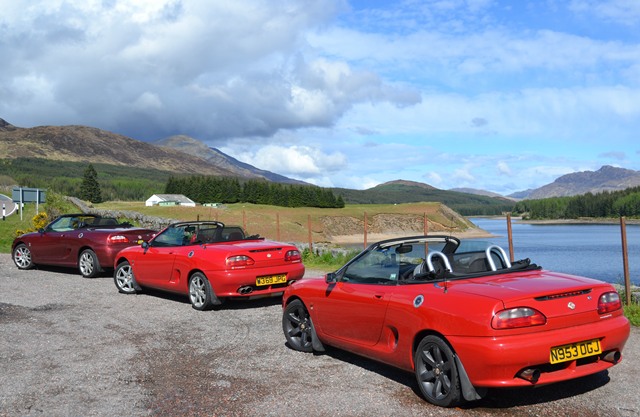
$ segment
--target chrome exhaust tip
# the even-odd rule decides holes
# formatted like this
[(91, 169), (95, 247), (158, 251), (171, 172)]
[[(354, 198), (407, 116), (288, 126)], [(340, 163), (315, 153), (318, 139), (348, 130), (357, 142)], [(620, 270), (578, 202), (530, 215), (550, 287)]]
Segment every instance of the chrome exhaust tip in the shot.
[(244, 295), (249, 294), (253, 292), (253, 288), (249, 286), (245, 286), (241, 287), (237, 290), (238, 292), (239, 293)]
[(621, 353), (619, 351), (615, 350), (614, 351), (610, 351), (602, 355), (601, 359), (607, 362), (611, 363), (616, 364), (620, 361), (621, 357)]
[(541, 374), (539, 370), (537, 369), (528, 368), (520, 372), (517, 376), (532, 383), (533, 384), (537, 383), (538, 380)]

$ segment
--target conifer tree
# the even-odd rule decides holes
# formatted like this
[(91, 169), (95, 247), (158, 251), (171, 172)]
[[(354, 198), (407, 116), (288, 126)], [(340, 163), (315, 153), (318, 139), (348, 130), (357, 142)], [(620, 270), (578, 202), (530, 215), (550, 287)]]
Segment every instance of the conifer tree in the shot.
[(80, 198), (84, 200), (89, 201), (93, 203), (101, 203), (102, 199), (100, 185), (97, 179), (97, 173), (92, 164), (89, 164), (84, 173), (83, 180), (80, 189)]

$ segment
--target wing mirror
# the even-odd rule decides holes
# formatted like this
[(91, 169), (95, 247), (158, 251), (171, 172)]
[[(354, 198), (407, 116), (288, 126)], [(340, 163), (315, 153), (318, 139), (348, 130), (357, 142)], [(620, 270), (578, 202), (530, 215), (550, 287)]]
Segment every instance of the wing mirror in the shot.
[(338, 282), (337, 281), (337, 276), (335, 272), (330, 272), (332, 273), (327, 273), (325, 276), (325, 282), (329, 284)]
[(142, 249), (143, 247), (144, 253), (146, 253), (150, 246), (149, 242), (145, 241), (144, 240), (141, 244)]

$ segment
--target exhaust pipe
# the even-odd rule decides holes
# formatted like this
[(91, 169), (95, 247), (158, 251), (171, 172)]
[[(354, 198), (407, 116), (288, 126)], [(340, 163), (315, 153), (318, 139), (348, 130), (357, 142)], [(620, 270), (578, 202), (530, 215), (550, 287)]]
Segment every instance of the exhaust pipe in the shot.
[(249, 294), (253, 292), (253, 288), (249, 286), (245, 286), (241, 287), (237, 290), (238, 292), (239, 293), (244, 295)]
[(538, 380), (541, 374), (539, 370), (537, 369), (528, 368), (520, 372), (517, 376), (532, 383), (533, 384), (537, 383)]
[(606, 353), (602, 355), (601, 359), (607, 362), (611, 363), (616, 364), (620, 361), (621, 357), (621, 353), (619, 351), (615, 350), (616, 351), (611, 351)]

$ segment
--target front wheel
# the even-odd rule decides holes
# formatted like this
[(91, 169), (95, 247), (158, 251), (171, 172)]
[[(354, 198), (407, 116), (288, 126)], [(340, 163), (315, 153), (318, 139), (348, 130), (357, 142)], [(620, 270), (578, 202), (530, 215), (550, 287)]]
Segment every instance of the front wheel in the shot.
[(423, 338), (418, 347), (415, 353), (414, 361), (415, 365), (415, 373), (420, 390), (429, 403), (443, 407), (452, 407), (458, 405), (461, 401), (461, 393), (460, 382), (454, 354), (451, 348), (441, 338), (431, 335)]
[(131, 266), (127, 260), (118, 264), (114, 272), (114, 282), (120, 293), (129, 294), (134, 294), (138, 291), (139, 287), (136, 283), (133, 271)]
[(313, 334), (314, 330), (310, 316), (304, 304), (299, 300), (294, 300), (285, 308), (283, 313), (282, 324), (285, 337), (290, 347), (295, 350), (305, 352), (313, 352)]
[(33, 268), (34, 266), (30, 249), (25, 244), (21, 243), (14, 248), (12, 256), (14, 262), (16, 266), (20, 269), (24, 269), (24, 270)]
[(85, 278), (93, 278), (97, 276), (100, 270), (99, 262), (98, 261), (97, 256), (94, 251), (90, 249), (86, 249), (80, 254), (78, 264), (81, 275)]

